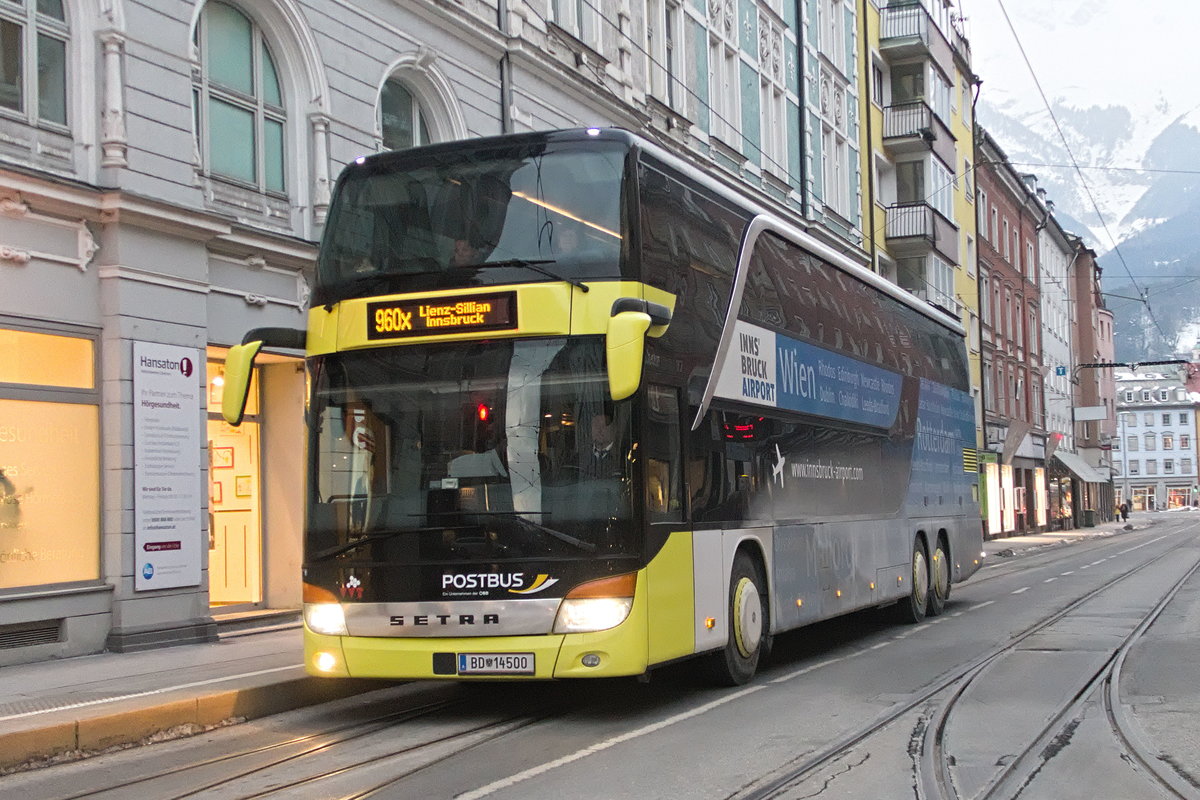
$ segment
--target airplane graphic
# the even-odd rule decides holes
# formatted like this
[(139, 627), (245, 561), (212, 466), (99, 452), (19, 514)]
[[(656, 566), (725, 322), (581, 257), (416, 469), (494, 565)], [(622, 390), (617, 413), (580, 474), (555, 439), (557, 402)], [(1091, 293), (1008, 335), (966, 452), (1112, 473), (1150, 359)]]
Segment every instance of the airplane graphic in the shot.
[(783, 470), (786, 460), (782, 455), (778, 445), (776, 443), (775, 448), (777, 456), (777, 461), (772, 467), (772, 475), (773, 479), (777, 477), (781, 488), (783, 485)]

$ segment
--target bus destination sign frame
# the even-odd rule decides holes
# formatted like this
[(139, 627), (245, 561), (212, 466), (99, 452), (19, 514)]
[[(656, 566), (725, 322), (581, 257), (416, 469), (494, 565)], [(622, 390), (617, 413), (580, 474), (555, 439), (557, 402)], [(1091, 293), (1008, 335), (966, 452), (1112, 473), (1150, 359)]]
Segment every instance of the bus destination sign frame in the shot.
[(367, 340), (392, 339), (485, 331), (517, 330), (518, 326), (517, 292), (509, 292), (447, 296), (375, 302), (367, 304)]

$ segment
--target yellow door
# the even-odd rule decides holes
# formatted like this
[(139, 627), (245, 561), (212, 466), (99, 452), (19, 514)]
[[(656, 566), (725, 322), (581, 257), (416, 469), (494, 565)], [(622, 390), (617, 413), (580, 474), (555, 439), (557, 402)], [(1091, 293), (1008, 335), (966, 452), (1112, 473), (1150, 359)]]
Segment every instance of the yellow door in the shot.
[(259, 422), (245, 421), (235, 429), (221, 420), (209, 419), (208, 424), (210, 467), (209, 591), (211, 605), (247, 604), (260, 603), (262, 596), (262, 560), (260, 508)]

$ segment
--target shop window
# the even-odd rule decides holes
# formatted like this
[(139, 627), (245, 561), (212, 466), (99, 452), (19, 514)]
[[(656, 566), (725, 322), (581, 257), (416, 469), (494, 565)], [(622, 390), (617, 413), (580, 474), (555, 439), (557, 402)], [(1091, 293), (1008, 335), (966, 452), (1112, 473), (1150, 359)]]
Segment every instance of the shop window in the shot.
[(262, 31), (251, 19), (232, 6), (221, 2), (210, 2), (205, 7), (196, 30), (194, 43), (200, 55), (202, 67), (193, 90), (197, 130), (208, 174), (273, 192), (284, 193), (284, 131), (286, 119), (278, 72)]
[(62, 0), (7, 0), (0, 4), (0, 106), (32, 120), (67, 126), (67, 54), (68, 32)]
[(94, 364), (95, 340), (89, 337), (0, 327), (0, 590), (98, 579), (99, 575), (99, 413)]

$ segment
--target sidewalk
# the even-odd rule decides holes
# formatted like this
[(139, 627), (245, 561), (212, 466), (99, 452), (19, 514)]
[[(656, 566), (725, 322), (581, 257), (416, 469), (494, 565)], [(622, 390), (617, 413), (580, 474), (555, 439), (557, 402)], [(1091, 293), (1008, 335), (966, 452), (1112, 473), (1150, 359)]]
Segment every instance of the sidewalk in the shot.
[[(180, 646), (132, 653), (110, 653), (0, 668), (0, 775), (15, 767), (69, 759), (147, 740), (191, 735), (213, 727), (308, 706), (386, 686), (388, 682), (363, 680), (331, 681), (307, 677), (302, 669), (302, 633), (298, 625), (289, 629), (260, 632), (232, 631), (216, 643)], [(1022, 553), (1121, 532), (1124, 524), (1112, 521), (1090, 528), (985, 541), (984, 551), (992, 563)], [(1146, 514), (1132, 520), (1140, 530), (1150, 522)]]

